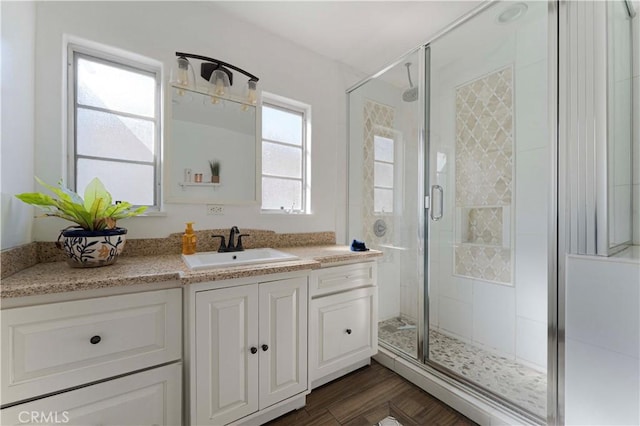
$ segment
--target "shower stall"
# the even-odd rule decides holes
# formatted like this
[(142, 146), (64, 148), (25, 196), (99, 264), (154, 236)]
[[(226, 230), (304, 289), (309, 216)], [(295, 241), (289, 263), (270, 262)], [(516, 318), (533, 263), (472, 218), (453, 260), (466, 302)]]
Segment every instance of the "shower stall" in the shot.
[(380, 346), (412, 363), (435, 370), (528, 419), (541, 422), (547, 417), (547, 367), (550, 219), (552, 178), (556, 166), (551, 151), (548, 68), (553, 59), (549, 47), (550, 13), (547, 2), (492, 2), (392, 65), (349, 90), (349, 183), (348, 234), (385, 253), (378, 270)]

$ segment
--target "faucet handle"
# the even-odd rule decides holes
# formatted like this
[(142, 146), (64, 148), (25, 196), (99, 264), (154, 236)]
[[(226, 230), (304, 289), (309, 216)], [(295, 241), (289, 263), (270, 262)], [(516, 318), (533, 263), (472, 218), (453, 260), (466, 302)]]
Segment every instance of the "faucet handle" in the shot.
[(242, 243), (242, 237), (249, 236), (251, 235), (249, 234), (240, 234), (238, 237), (236, 248), (237, 251), (243, 251), (244, 249)]
[(213, 238), (219, 238), (222, 240), (218, 249), (218, 252), (226, 252), (227, 250), (225, 236), (221, 235), (212, 235)]

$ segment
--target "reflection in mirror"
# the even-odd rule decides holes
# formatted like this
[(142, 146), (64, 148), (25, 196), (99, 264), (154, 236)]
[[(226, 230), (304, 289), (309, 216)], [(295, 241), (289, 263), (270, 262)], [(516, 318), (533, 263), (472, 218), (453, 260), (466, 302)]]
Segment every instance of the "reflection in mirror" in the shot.
[(607, 147), (608, 165), (607, 189), (608, 197), (608, 246), (610, 255), (632, 242), (632, 151), (632, 87), (633, 67), (632, 62), (633, 46), (631, 16), (625, 1), (612, 1), (607, 3), (608, 47), (608, 82), (608, 142)]
[[(256, 202), (256, 106), (206, 94), (179, 87), (172, 86), (172, 115), (170, 140), (168, 144), (167, 162), (169, 166), (167, 184), (167, 201), (172, 202), (238, 204)], [(219, 183), (211, 178), (215, 174), (211, 163), (219, 162)]]

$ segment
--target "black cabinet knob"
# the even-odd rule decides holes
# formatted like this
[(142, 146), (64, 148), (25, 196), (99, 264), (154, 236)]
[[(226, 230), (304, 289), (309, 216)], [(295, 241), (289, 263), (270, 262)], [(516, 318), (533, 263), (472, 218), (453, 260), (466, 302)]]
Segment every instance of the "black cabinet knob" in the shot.
[(256, 347), (252, 347), (251, 346), (250, 351), (252, 354), (256, 354), (258, 350)]
[(94, 336), (90, 338), (90, 343), (96, 345), (94, 344), (98, 344), (101, 340), (101, 337), (97, 335)]
[(267, 344), (264, 344), (261, 346), (263, 351), (267, 351), (269, 348)]
[(346, 333), (349, 334), (353, 333), (352, 332), (352, 330), (350, 329), (346, 329)]

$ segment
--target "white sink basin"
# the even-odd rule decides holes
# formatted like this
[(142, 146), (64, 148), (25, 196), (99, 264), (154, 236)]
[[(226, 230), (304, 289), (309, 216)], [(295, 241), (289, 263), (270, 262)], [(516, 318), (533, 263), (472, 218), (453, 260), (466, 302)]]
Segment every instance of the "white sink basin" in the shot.
[(213, 252), (204, 252), (191, 255), (182, 255), (183, 260), (191, 270), (200, 270), (214, 268), (216, 267), (257, 264), (295, 260), (299, 257), (270, 248), (260, 248), (258, 249), (249, 249), (244, 251), (223, 253)]

